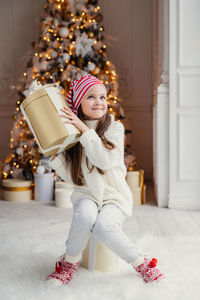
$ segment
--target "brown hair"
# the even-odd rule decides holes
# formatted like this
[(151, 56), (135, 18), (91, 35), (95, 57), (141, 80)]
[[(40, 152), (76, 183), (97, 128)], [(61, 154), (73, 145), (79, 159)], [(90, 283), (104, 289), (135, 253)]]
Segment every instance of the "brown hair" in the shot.
[[(84, 185), (83, 180), (83, 174), (81, 169), (82, 151), (82, 146), (80, 142), (74, 145), (74, 146), (67, 150), (65, 150), (65, 156), (66, 160), (70, 163), (71, 169), (71, 177), (74, 184), (80, 186)], [(101, 117), (97, 123), (96, 132), (99, 136), (100, 137), (105, 148), (111, 150), (115, 148), (115, 145), (111, 142), (105, 138), (104, 133), (108, 128), (111, 123), (111, 117), (109, 112), (107, 109), (107, 112)], [(81, 105), (78, 108), (78, 116), (80, 120), (84, 120), (86, 119), (83, 113)], [(86, 164), (90, 172), (91, 173), (95, 166), (93, 165), (90, 170), (88, 164), (88, 158), (86, 155)], [(100, 174), (104, 174), (104, 171), (97, 167), (96, 167), (98, 171)]]

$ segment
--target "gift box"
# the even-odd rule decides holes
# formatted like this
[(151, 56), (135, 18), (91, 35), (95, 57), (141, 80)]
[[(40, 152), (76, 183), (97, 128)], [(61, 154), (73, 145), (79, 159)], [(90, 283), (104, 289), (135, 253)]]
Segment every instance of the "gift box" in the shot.
[(140, 172), (138, 171), (127, 171), (127, 175), (126, 179), (128, 184), (131, 189), (134, 189), (139, 187), (140, 185)]
[(131, 189), (133, 196), (134, 205), (141, 205), (141, 189), (140, 187), (136, 187), (138, 188)]
[(140, 205), (145, 203), (146, 201), (146, 186), (144, 183), (144, 170), (141, 169), (137, 171), (127, 171), (126, 179), (127, 183), (128, 184), (133, 195), (133, 204), (136, 205)]
[(24, 202), (31, 200), (32, 200), (32, 181), (25, 180), (21, 179), (4, 179), (3, 181), (2, 179), (2, 184), (3, 192), (2, 197), (3, 195), (3, 200), (11, 201)]
[(103, 272), (116, 272), (118, 269), (118, 256), (108, 248), (102, 244), (101, 244), (97, 241), (92, 233), (91, 233), (90, 237), (86, 246), (82, 254), (82, 258), (81, 265), (85, 268), (92, 271), (95, 270)]
[(61, 92), (59, 88), (55, 84), (39, 85), (34, 81), (31, 85), (29, 90), (24, 92), (25, 95), (28, 95), (23, 101), (20, 106), (22, 112), (39, 147), (40, 151), (44, 156), (48, 156), (57, 154), (62, 152), (70, 148), (76, 144), (81, 136), (81, 132), (72, 124), (64, 124), (65, 118), (59, 116), (62, 112), (59, 110), (64, 106), (68, 106), (67, 102)]
[(74, 190), (74, 185), (64, 182), (55, 182), (55, 206), (58, 207), (72, 208), (73, 206), (71, 200), (71, 195)]

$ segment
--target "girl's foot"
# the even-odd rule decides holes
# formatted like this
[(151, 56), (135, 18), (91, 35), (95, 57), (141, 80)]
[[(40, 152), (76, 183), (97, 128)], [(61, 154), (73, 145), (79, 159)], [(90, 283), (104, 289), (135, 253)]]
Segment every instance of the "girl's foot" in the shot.
[(140, 265), (136, 266), (133, 266), (136, 271), (141, 274), (143, 278), (146, 283), (151, 282), (159, 282), (161, 281), (167, 283), (167, 279), (156, 267), (157, 263), (157, 259), (156, 258), (152, 258), (152, 260), (148, 259), (146, 255), (144, 256), (144, 260)]
[(66, 284), (72, 279), (73, 275), (73, 274), (76, 270), (78, 268), (79, 262), (73, 263), (71, 263), (65, 260), (65, 255), (61, 256), (60, 260), (56, 262), (55, 269), (55, 271), (49, 275), (46, 279), (47, 280), (51, 280), (51, 283), (53, 280), (56, 285), (62, 284)]

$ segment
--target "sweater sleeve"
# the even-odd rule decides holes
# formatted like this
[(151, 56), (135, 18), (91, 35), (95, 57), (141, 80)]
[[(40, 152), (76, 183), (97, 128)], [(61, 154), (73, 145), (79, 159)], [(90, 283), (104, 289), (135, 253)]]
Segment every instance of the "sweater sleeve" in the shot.
[(105, 137), (110, 141), (115, 144), (115, 148), (111, 150), (107, 149), (103, 144), (101, 139), (93, 128), (91, 128), (82, 134), (79, 141), (85, 149), (86, 156), (88, 157), (89, 161), (97, 167), (103, 170), (110, 169), (120, 164), (123, 159), (124, 162), (124, 125), (120, 122), (114, 121), (105, 133)]
[(70, 167), (67, 163), (65, 157), (63, 153), (59, 153), (52, 161), (51, 158), (50, 158), (48, 162), (50, 166), (51, 166), (53, 170), (55, 170), (58, 175), (65, 181), (69, 183), (74, 184), (71, 178), (71, 172)]

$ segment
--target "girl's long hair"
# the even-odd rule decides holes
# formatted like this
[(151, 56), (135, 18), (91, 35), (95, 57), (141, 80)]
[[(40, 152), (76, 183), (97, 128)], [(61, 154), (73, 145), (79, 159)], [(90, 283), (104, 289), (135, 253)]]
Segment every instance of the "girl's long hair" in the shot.
[[(82, 153), (82, 146), (80, 142), (79, 142), (74, 145), (74, 146), (67, 150), (65, 150), (65, 155), (66, 161), (70, 163), (71, 169), (71, 177), (74, 184), (79, 186), (83, 186), (84, 184), (84, 180), (82, 171), (81, 167)], [(108, 128), (111, 123), (111, 117), (109, 112), (107, 109), (107, 112), (101, 117), (97, 123), (96, 132), (99, 136), (100, 137), (105, 148), (111, 150), (116, 147), (115, 146), (114, 144), (105, 138), (104, 133)], [(86, 119), (83, 113), (81, 105), (79, 105), (78, 110), (78, 115), (79, 119), (84, 121)], [(88, 158), (86, 155), (86, 164), (90, 173), (91, 173), (95, 166), (93, 165), (90, 169), (88, 163)], [(97, 167), (96, 167), (98, 171), (100, 174), (104, 174), (104, 171)]]

